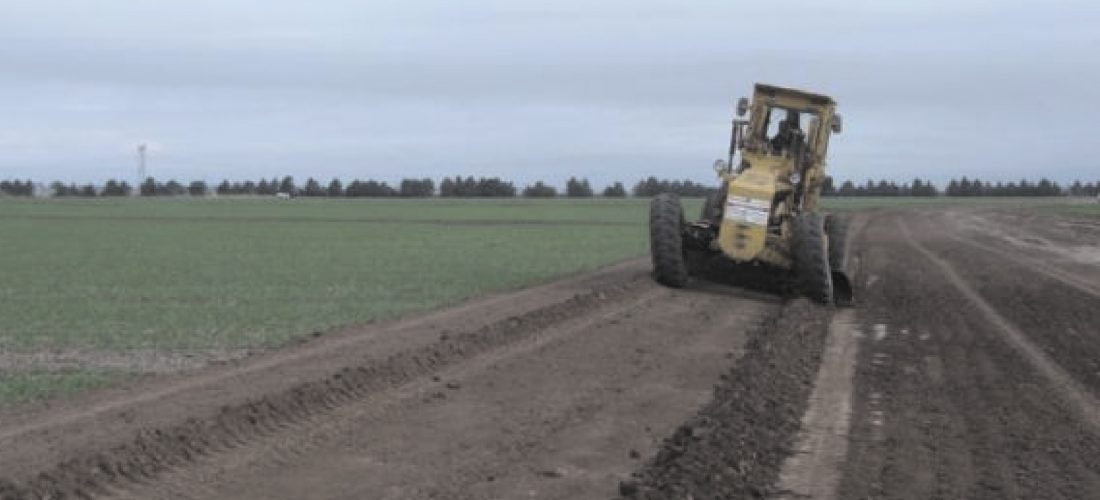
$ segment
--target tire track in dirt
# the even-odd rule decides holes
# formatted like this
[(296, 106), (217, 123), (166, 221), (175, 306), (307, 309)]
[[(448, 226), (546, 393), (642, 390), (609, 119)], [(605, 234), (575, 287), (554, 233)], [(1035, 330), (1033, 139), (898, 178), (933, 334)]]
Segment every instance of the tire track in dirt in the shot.
[[(1084, 373), (1067, 367), (1085, 366), (1069, 352), (1052, 351), (1051, 346), (1073, 325), (1092, 316), (1071, 313), (1086, 303), (1074, 299), (1058, 305), (1054, 312), (1070, 316), (1030, 319), (1031, 310), (1014, 306), (1017, 301), (1036, 301), (1060, 296), (1081, 297), (1080, 292), (1037, 274), (1004, 272), (1006, 261), (963, 245), (950, 244), (943, 225), (928, 221), (931, 211), (886, 212), (868, 227), (864, 259), (865, 272), (880, 279), (862, 282), (863, 308), (859, 311), (863, 336), (856, 371), (854, 418), (849, 450), (838, 494), (839, 498), (925, 499), (1092, 498), (1100, 488), (1100, 436), (1072, 398), (1067, 398), (1009, 337), (1000, 323), (1008, 322), (1053, 363), (1062, 364), (1062, 372), (1081, 384)], [(946, 261), (971, 294), (956, 286), (942, 267), (913, 244), (914, 240), (940, 260)], [(975, 294), (1003, 320), (993, 321), (972, 299)], [(1088, 357), (1087, 350), (1077, 354), (1077, 358)]]
[[(1100, 248), (1096, 236), (1080, 235), (1076, 240), (1060, 239), (1056, 246), (1037, 250), (1021, 243), (1043, 238), (1035, 234), (1043, 227), (1020, 226), (1009, 240), (991, 239), (982, 231), (975, 232), (970, 225), (942, 225), (943, 214), (928, 214), (928, 217), (909, 217), (910, 229), (931, 251), (950, 261), (959, 275), (1004, 318), (1022, 331), (1056, 363), (1093, 393), (1094, 397), (1100, 398), (1100, 331), (1094, 327), (1100, 319), (1096, 306), (1097, 297), (1033, 267), (969, 245), (959, 244), (950, 238), (955, 232), (943, 228), (953, 228), (960, 233), (1014, 254), (1023, 254), (1042, 260), (1064, 272), (1077, 276), (1079, 281), (1100, 276), (1100, 268), (1064, 257), (1066, 248), (1081, 247)], [(945, 215), (964, 220), (983, 221), (987, 214), (984, 210), (974, 216), (950, 212)]]
[(1064, 284), (1094, 296), (1100, 299), (1100, 287), (1088, 281), (1080, 279), (1076, 276), (1049, 265), (1035, 258), (1015, 254), (981, 243), (956, 236), (950, 236), (951, 240), (957, 243), (966, 245), (992, 253), (1021, 266), (1043, 274)]
[[(1031, 271), (1041, 273), (1050, 278), (1100, 299), (1100, 287), (1093, 282), (1049, 264), (1037, 258), (1016, 252), (1012, 252), (983, 243), (979, 242), (972, 238), (966, 237), (959, 233), (961, 229), (955, 219), (950, 219), (956, 228), (956, 234), (945, 234), (951, 241), (985, 251), (996, 255)], [(981, 218), (975, 215), (975, 226), (984, 227), (994, 223), (986, 218)]]
[(988, 321), (1004, 334), (1006, 340), (1040, 373), (1047, 378), (1049, 382), (1079, 413), (1084, 422), (1092, 426), (1095, 432), (1100, 432), (1100, 401), (1074, 378), (1065, 371), (1030, 340), (1026, 334), (1002, 316), (987, 302), (967, 284), (950, 263), (937, 255), (913, 238), (904, 220), (898, 218), (897, 223), (902, 234), (910, 245), (939, 268), (950, 284), (966, 297)]

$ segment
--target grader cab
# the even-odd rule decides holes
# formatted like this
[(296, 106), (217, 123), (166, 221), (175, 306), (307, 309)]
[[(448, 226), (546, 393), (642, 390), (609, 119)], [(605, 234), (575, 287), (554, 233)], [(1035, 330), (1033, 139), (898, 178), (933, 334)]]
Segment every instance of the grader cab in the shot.
[(737, 105), (728, 157), (714, 164), (722, 186), (715, 195), (708, 197), (700, 219), (689, 223), (685, 219), (679, 197), (668, 192), (652, 199), (650, 217), (651, 249), (655, 278), (664, 285), (683, 288), (689, 280), (688, 250), (718, 253), (737, 263), (772, 268), (780, 272), (776, 276), (789, 276), (797, 291), (818, 302), (848, 305), (852, 298), (851, 285), (846, 271), (845, 228), (843, 222), (819, 211), (819, 201), (830, 136), (843, 128), (833, 99), (823, 95), (770, 85), (756, 84), (751, 101), (742, 97)]

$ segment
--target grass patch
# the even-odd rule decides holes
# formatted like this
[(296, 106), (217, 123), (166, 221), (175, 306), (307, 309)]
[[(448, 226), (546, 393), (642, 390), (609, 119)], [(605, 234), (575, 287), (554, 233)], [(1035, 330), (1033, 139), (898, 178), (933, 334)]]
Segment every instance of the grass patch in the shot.
[(1038, 211), (1045, 214), (1056, 215), (1071, 215), (1088, 217), (1093, 218), (1100, 218), (1100, 203), (1090, 199), (1086, 202), (1070, 203), (1066, 203), (1037, 207)]
[(129, 374), (119, 372), (88, 370), (68, 370), (66, 371), (32, 371), (0, 374), (0, 404), (20, 404), (42, 399), (63, 397), (87, 390), (102, 387), (125, 379)]
[(94, 199), (0, 200), (3, 216), (9, 218), (74, 218), (128, 220), (175, 219), (181, 222), (210, 220), (262, 222), (304, 222), (495, 221), (639, 223), (648, 206), (648, 199), (526, 199), (522, 198), (478, 199), (435, 198), (417, 199), (354, 199), (300, 198), (292, 200), (280, 200), (270, 197), (244, 197), (198, 198), (181, 197), (177, 198), (147, 199), (112, 198)]

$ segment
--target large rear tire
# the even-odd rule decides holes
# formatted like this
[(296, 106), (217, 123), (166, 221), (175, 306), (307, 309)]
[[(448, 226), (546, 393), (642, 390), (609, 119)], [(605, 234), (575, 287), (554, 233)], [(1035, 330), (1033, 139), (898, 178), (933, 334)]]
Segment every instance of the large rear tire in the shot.
[(812, 300), (822, 304), (831, 304), (833, 300), (833, 288), (831, 271), (829, 261), (829, 247), (825, 230), (825, 217), (818, 213), (805, 213), (794, 217), (791, 223), (792, 233), (793, 269), (800, 292)]
[(670, 193), (661, 193), (651, 201), (650, 212), (650, 238), (654, 277), (659, 283), (676, 288), (685, 287), (689, 276), (682, 236), (685, 223), (682, 205), (678, 196)]

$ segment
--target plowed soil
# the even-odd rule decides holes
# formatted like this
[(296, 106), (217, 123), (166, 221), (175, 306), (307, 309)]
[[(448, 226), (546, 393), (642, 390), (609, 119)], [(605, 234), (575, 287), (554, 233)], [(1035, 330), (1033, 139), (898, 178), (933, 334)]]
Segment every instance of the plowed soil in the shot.
[(1100, 294), (1088, 291), (1100, 278), (1100, 270), (1071, 256), (1066, 249), (1087, 249), (1082, 254), (1100, 257), (1098, 233), (1058, 231), (1061, 240), (1043, 249), (1031, 245), (1068, 220), (1007, 213), (957, 210), (875, 215), (863, 239), (863, 305), (858, 309), (863, 331), (855, 387), (854, 423), (838, 498), (1020, 498), (1069, 499), (1100, 498), (1100, 306)]
[(698, 279), (682, 291), (653, 284), (645, 258), (517, 293), (489, 297), (431, 314), (325, 335), (299, 345), (184, 374), (168, 375), (62, 402), (0, 414), (0, 498), (504, 498), (1068, 498), (1100, 498), (1100, 252), (1100, 232), (1092, 222), (972, 209), (862, 213), (850, 238), (858, 305), (842, 314), (799, 299)]

